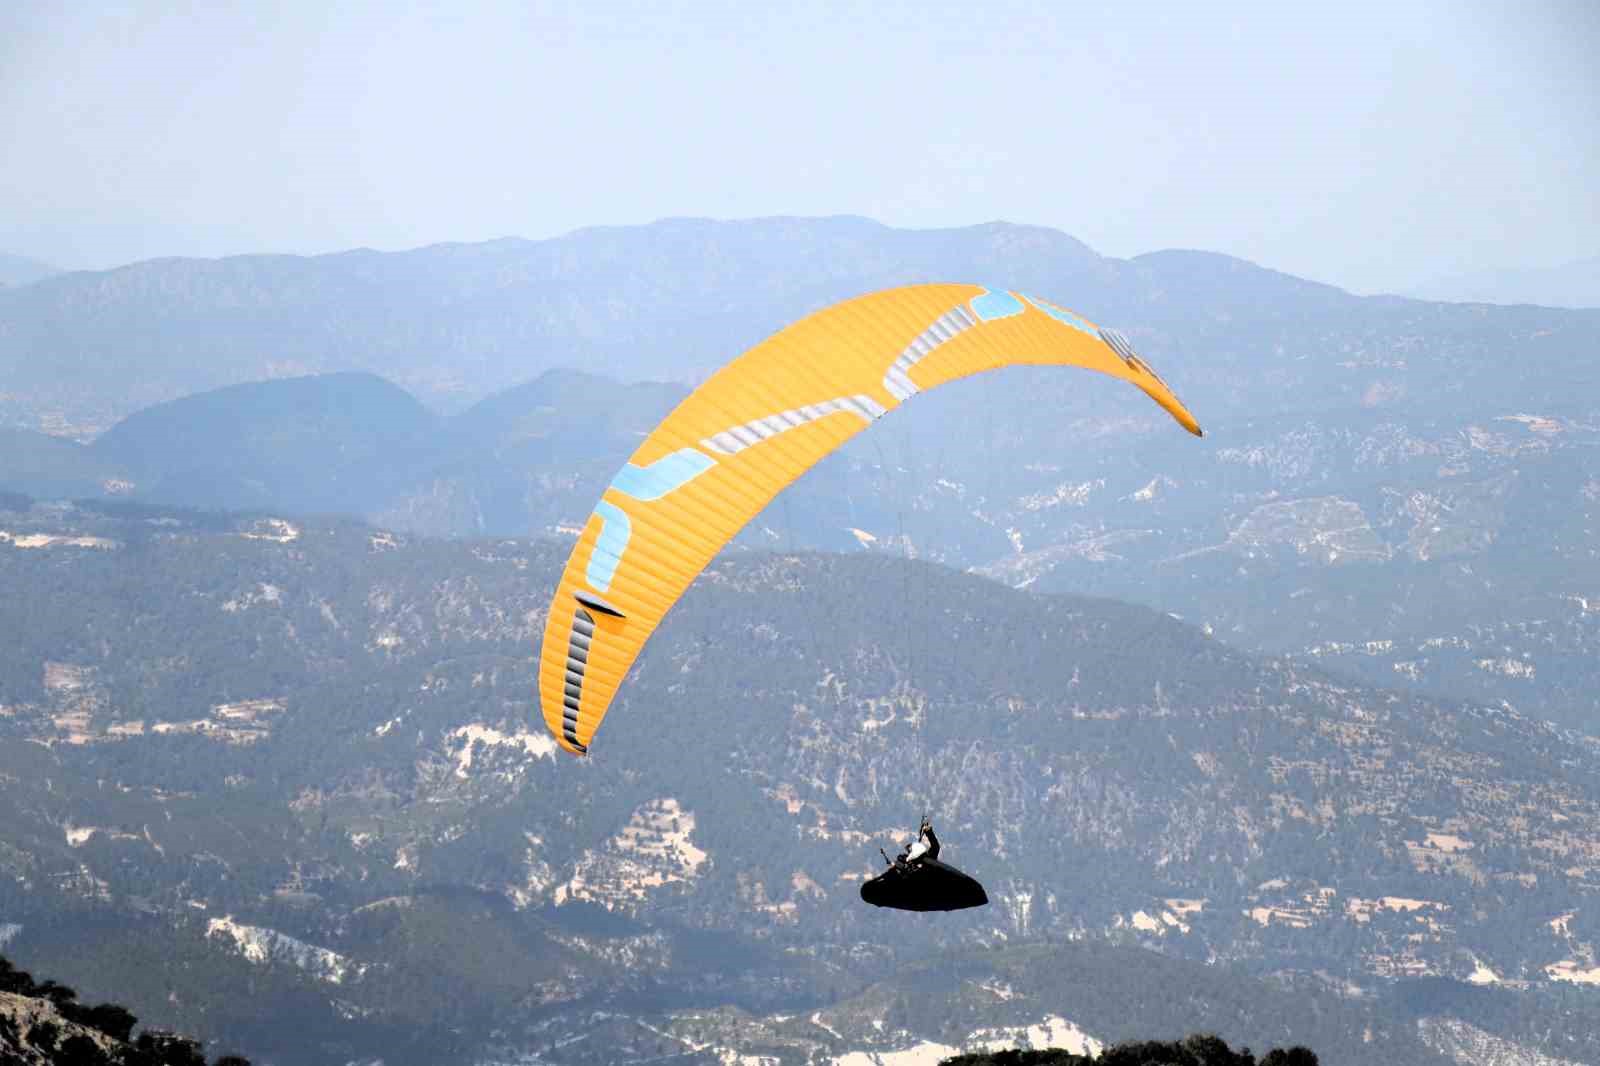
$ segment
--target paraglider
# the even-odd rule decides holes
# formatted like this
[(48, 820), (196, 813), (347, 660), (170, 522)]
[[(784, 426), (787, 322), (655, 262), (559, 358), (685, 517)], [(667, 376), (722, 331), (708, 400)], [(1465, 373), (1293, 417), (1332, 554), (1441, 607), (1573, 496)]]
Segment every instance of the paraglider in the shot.
[(860, 894), (863, 901), (879, 907), (921, 912), (957, 910), (986, 905), (989, 899), (979, 881), (939, 860), (940, 845), (928, 817), (924, 816), (917, 839), (908, 842), (904, 850), (891, 861), (885, 853), (886, 870), (862, 884)]
[(1130, 382), (1151, 397), (1190, 433), (1202, 434), (1195, 419), (1122, 336), (1043, 299), (974, 285), (930, 284), (887, 290), (838, 303), (784, 328), (731, 362), (698, 387), (650, 433), (604, 491), (578, 537), (547, 614), (538, 683), (545, 723), (564, 750), (585, 755), (623, 679), (657, 625), (716, 553), (786, 486), (880, 417), (924, 390), (989, 369), (1026, 364), (1082, 367)]

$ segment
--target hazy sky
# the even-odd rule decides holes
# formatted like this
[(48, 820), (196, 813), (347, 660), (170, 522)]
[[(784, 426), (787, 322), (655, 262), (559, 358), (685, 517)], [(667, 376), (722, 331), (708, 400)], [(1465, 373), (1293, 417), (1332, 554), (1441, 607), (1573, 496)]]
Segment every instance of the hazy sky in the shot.
[(1366, 292), (1479, 269), (1547, 265), (1600, 254), (1600, 2), (1568, 0), (1288, 3), (720, 3), (498, 3), (34, 3), (0, 3), (0, 249), (71, 267), (103, 267), (155, 256), (402, 248), (446, 240), (553, 236), (582, 226), (647, 222), (661, 217), (862, 214), (902, 227), (953, 226), (998, 219), (1059, 227), (1111, 256), (1175, 247), (1208, 248)]

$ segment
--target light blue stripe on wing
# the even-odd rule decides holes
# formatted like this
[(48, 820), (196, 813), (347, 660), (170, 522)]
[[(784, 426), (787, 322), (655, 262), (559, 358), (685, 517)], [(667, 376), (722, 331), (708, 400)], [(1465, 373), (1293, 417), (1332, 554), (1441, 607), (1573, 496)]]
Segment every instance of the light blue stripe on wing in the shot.
[(1034, 306), (1062, 323), (1079, 330), (1091, 336), (1100, 337), (1098, 331), (1090, 324), (1072, 312), (1054, 306), (1035, 297), (1029, 296), (1025, 298)]
[(661, 458), (647, 467), (640, 467), (628, 462), (613, 479), (611, 486), (624, 494), (643, 501), (654, 501), (674, 491), (712, 467), (716, 461), (694, 448), (685, 448)]
[(989, 321), (1021, 314), (1024, 310), (1023, 303), (1008, 291), (987, 291), (969, 301), (973, 312), (983, 321)]
[(590, 586), (601, 592), (607, 591), (631, 536), (631, 522), (625, 511), (602, 499), (595, 508), (595, 513), (602, 520), (602, 527), (586, 567), (586, 579)]

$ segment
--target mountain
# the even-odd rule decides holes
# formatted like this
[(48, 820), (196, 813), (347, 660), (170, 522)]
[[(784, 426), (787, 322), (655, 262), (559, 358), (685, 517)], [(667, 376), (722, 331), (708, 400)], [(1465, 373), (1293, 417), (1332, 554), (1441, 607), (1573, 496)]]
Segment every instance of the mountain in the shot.
[[(36, 981), (31, 974), (16, 969), (5, 956), (0, 956), (0, 1061), (10, 1066), (168, 1066), (205, 1066), (205, 1055), (197, 1042), (177, 1034), (146, 1029), (135, 1041), (131, 1033), (138, 1019), (124, 1008), (110, 1003), (91, 1006), (77, 1001), (75, 989), (50, 980)], [(226, 1053), (215, 1060), (214, 1066), (249, 1066), (248, 1060)]]
[[(1421, 330), (1462, 336), (1451, 347), (1471, 359), (1485, 343), (1495, 357), (1542, 329), (1541, 355), (1556, 373), (1570, 362), (1587, 369), (1582, 338), (1595, 335), (1594, 319), (1568, 320), (1359, 297), (1226, 257), (1200, 252), (1162, 252), (1126, 260), (1103, 257), (1062, 232), (1000, 222), (949, 230), (901, 230), (849, 217), (725, 222), (676, 218), (647, 226), (588, 229), (546, 241), (504, 240), (385, 253), (362, 250), (317, 257), (251, 256), (214, 260), (159, 259), (107, 271), (70, 273), (0, 295), (0, 375), (26, 404), (5, 417), (29, 426), (65, 425), (73, 436), (90, 437), (140, 407), (221, 386), (270, 377), (356, 370), (378, 373), (412, 391), (431, 407), (455, 411), (555, 367), (574, 367), (630, 379), (695, 380), (778, 328), (814, 310), (861, 292), (929, 280), (975, 280), (1042, 294), (1131, 333), (1179, 387), (1189, 383), (1213, 409), (1209, 369), (1238, 377), (1221, 395), (1277, 397), (1310, 369), (1346, 382), (1396, 362), (1381, 353)], [(1340, 371), (1298, 359), (1309, 342), (1354, 356), (1365, 371)], [(1416, 377), (1392, 365), (1386, 377)]]
[(551, 370), (531, 382), (499, 393), (442, 422), (440, 432), (427, 442), (417, 441), (415, 464), (394, 467), (389, 496), (365, 513), (383, 525), (431, 535), (525, 535), (532, 531), (553, 532), (563, 522), (579, 521), (594, 500), (583, 496), (606, 482), (646, 433), (687, 394), (685, 386), (662, 383), (625, 384), (577, 371)]
[(24, 257), (4, 253), (0, 253), (0, 288), (11, 286), (22, 286), (61, 273), (59, 269), (42, 262)]
[(1430, 300), (1501, 304), (1527, 304), (1563, 308), (1600, 308), (1600, 255), (1551, 267), (1515, 270), (1511, 269), (1484, 271), (1436, 280), (1411, 291), (1410, 296)]
[(140, 499), (201, 507), (243, 509), (275, 506), (289, 498), (297, 511), (360, 513), (380, 507), (393, 491), (389, 470), (407, 466), (419, 443), (435, 430), (437, 419), (409, 394), (375, 375), (348, 373), (239, 385), (166, 403), (138, 412), (119, 423), (87, 448), (92, 457), (130, 471)]
[(0, 427), (0, 489), (49, 498), (112, 497), (132, 489), (133, 484), (127, 480), (125, 468), (119, 460), (101, 458), (85, 446), (68, 439), (30, 430)]
[[(240, 1048), (258, 1062), (615, 1061), (618, 1046), (706, 1061), (766, 1053), (784, 1062), (972, 1049), (1025, 1035), (1106, 1043), (1202, 1031), (1255, 1047), (1306, 1043), (1327, 1063), (1448, 1062), (1464, 1046), (1600, 1063), (1592, 886), (1600, 828), (1600, 745), (1503, 708), (1367, 687), (1288, 660), (1251, 657), (1160, 611), (1102, 600), (1033, 594), (973, 575), (879, 555), (731, 554), (713, 564), (650, 645), (586, 761), (562, 757), (530, 714), (533, 648), (568, 540), (426, 540), (352, 523), (107, 504), (21, 508), (0, 516), (0, 629), (0, 804), (0, 924), (9, 956), (153, 1020)], [(923, 809), (932, 813), (951, 861), (985, 881), (992, 905), (931, 920), (861, 906), (857, 886)]]
[[(1302, 413), (1207, 415), (1208, 438), (1197, 443), (1177, 432), (1139, 395), (1088, 375), (1020, 368), (928, 393), (830, 457), (759, 516), (736, 542), (743, 548), (809, 548), (916, 555), (1038, 590), (1091, 593), (1172, 610), (1246, 648), (1307, 656), (1373, 683), (1512, 705), (1529, 713), (1595, 732), (1593, 693), (1600, 684), (1600, 575), (1593, 546), (1600, 492), (1600, 413), (1581, 388), (1545, 407), (1455, 393), (1435, 416), (1409, 411), (1399, 402)], [(334, 375), (234, 386), (141, 411), (88, 446), (16, 430), (0, 456), (0, 488), (40, 496), (121, 498), (186, 506), (359, 514), (390, 529), (437, 536), (522, 536), (575, 530), (642, 435), (687, 393), (681, 384), (629, 384), (572, 371), (552, 371), (451, 417), (435, 417), (401, 389), (367, 375)]]

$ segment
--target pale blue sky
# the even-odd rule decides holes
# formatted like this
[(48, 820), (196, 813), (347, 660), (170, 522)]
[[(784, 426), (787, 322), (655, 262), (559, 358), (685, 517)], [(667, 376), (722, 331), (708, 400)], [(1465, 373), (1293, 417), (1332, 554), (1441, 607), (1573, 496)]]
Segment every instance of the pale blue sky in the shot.
[(152, 256), (402, 248), (446, 240), (553, 236), (582, 226), (646, 222), (661, 217), (856, 214), (919, 229), (1000, 219), (1057, 227), (1114, 256), (1179, 246), (1218, 250), (1360, 291), (1407, 288), (1430, 278), (1488, 268), (1549, 265), (1600, 253), (1600, 3), (1576, 0), (1265, 3), (613, 3), (21, 3), (0, 4), (0, 249), (72, 267), (103, 267)]

